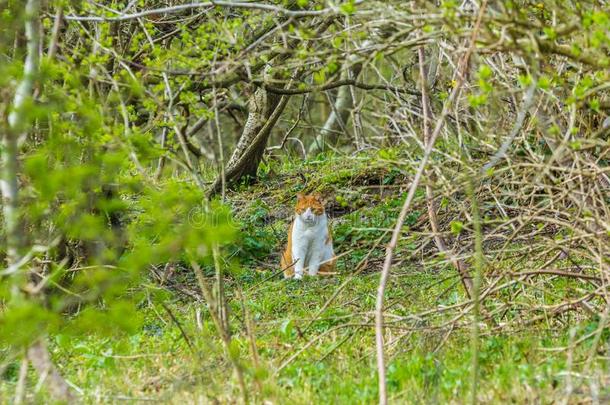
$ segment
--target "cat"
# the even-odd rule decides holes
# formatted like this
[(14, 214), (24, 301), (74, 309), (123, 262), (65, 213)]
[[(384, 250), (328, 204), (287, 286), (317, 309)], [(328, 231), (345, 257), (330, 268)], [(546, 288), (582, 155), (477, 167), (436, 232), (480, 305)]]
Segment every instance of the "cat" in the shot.
[(294, 219), (289, 228), (286, 250), (282, 254), (280, 263), (283, 270), (285, 278), (301, 279), (306, 268), (309, 275), (314, 276), (319, 273), (326, 274), (334, 272), (336, 265), (336, 257), (334, 253), (331, 230), (325, 211), (324, 204), (319, 193), (309, 194), (298, 193)]

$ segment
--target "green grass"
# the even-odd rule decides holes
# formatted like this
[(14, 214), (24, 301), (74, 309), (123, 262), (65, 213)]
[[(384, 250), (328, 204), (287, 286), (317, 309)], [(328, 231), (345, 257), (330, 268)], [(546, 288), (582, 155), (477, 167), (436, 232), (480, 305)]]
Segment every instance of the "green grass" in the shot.
[[(254, 333), (260, 361), (258, 369), (253, 363), (240, 304), (234, 296), (230, 296), (234, 345), (246, 373), (251, 396), (263, 397), (277, 403), (376, 403), (377, 391), (373, 328), (364, 321), (373, 309), (377, 278), (375, 274), (354, 278), (332, 306), (305, 330), (310, 321), (346, 276), (297, 282), (278, 280), (257, 284), (263, 280), (263, 274), (243, 285), (246, 307), (256, 326)], [(55, 336), (52, 342), (55, 358), (69, 382), (86, 389), (86, 403), (109, 402), (127, 398), (152, 398), (173, 403), (208, 401), (232, 402), (240, 396), (236, 380), (204, 305), (179, 299), (169, 305), (192, 344), (191, 350), (176, 325), (160, 305), (153, 304), (142, 309), (146, 320), (142, 330), (132, 336), (92, 337), (75, 340), (66, 336)], [(568, 344), (565, 332), (537, 328), (519, 332), (483, 337), (481, 347), (481, 376), (480, 399), (488, 403), (553, 403), (563, 395), (567, 353), (544, 350)], [(387, 378), (390, 395), (396, 401), (411, 403), (463, 403), (469, 391), (470, 346), (468, 330), (456, 330), (446, 338), (445, 331), (427, 331), (413, 332), (391, 328)], [(443, 291), (442, 284), (427, 291), (420, 287), (436, 282), (434, 273), (394, 279), (387, 300), (396, 303), (396, 313), (414, 311), (435, 306), (430, 298)], [(325, 334), (278, 373), (276, 368), (321, 333)], [(204, 312), (202, 329), (197, 329), (195, 313), (198, 308)], [(14, 374), (4, 383), (3, 393), (9, 394), (15, 379)], [(591, 324), (583, 324), (579, 336), (596, 327)], [(586, 344), (577, 349), (576, 358), (586, 355)], [(259, 381), (261, 394), (257, 394), (255, 380)], [(610, 394), (606, 388), (601, 393)]]
[[(385, 230), (392, 227), (405, 195), (394, 185), (402, 183), (400, 170), (369, 166), (365, 160), (358, 157), (309, 162), (297, 168), (280, 161), (283, 177), (229, 194), (229, 204), (233, 206), (241, 229), (239, 240), (223, 250), (233, 343), (230, 352), (243, 367), (251, 401), (261, 403), (266, 400), (278, 404), (373, 404), (378, 400), (373, 318), (380, 266), (388, 236)], [(50, 337), (52, 353), (64, 376), (83, 391), (84, 403), (112, 403), (154, 400), (166, 403), (237, 403), (242, 396), (227, 353), (202, 300), (192, 298), (200, 294), (192, 272), (180, 266), (168, 284), (142, 286), (145, 297), (139, 304), (144, 326), (132, 335), (73, 337), (67, 333)], [(429, 251), (426, 262), (408, 259), (418, 248), (418, 225), (423, 210), (420, 197), (414, 212), (410, 214), (386, 294), (387, 314), (387, 381), (391, 403), (468, 403), (470, 388), (470, 316), (465, 314), (452, 329), (437, 328), (460, 313), (457, 309), (418, 319), (414, 315), (464, 302), (465, 297), (452, 269), (439, 263)], [(519, 311), (510, 311), (503, 320), (512, 322), (499, 333), (492, 322), (481, 324), (479, 400), (484, 403), (554, 403), (565, 395), (568, 350), (556, 350), (569, 345), (568, 330), (573, 326), (576, 340), (596, 332), (598, 320), (578, 313), (559, 322), (549, 320), (530, 325), (521, 322)], [(300, 282), (270, 276), (277, 270), (278, 254), (283, 244), (294, 192), (303, 188), (296, 169), (310, 176), (306, 190), (322, 190), (335, 198), (330, 202), (340, 214), (333, 221), (337, 252), (350, 252), (339, 261), (339, 276), (324, 278), (307, 278)], [(551, 305), (570, 293), (573, 282), (559, 279), (546, 284), (546, 290), (518, 294), (519, 285), (484, 305), (484, 311), (494, 311), (510, 298), (528, 306)], [(580, 373), (598, 370), (599, 399), (610, 398), (604, 353), (595, 353), (590, 370), (582, 370), (592, 346), (590, 336), (572, 350), (572, 370)], [(3, 403), (11, 403), (19, 366), (14, 361), (4, 372), (0, 394)], [(572, 402), (589, 398), (592, 379), (573, 377)], [(31, 370), (28, 379), (29, 400), (36, 403), (47, 400), (44, 388), (34, 394), (37, 377)], [(366, 270), (355, 276), (352, 272), (379, 240), (380, 244), (370, 256)], [(245, 325), (246, 313), (254, 325), (253, 336), (248, 335)], [(343, 283), (347, 283), (327, 309), (319, 313)], [(493, 263), (495, 268), (513, 269), (514, 262)], [(256, 365), (249, 340), (254, 338), (259, 359)], [(603, 332), (601, 342), (605, 344), (609, 335)], [(238, 298), (237, 289), (243, 291), (243, 302)], [(382, 193), (378, 185), (388, 186)]]

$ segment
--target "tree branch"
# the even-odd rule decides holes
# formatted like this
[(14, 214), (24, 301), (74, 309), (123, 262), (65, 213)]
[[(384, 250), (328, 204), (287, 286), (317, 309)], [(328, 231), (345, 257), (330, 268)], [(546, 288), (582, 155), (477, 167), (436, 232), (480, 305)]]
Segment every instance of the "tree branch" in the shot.
[[(0, 150), (0, 156), (3, 168), (2, 177), (0, 181), (6, 238), (7, 259), (9, 267), (21, 262), (21, 256), (24, 244), (19, 214), (18, 197), (19, 193), (18, 172), (18, 139), (26, 139), (31, 122), (27, 113), (27, 100), (32, 97), (33, 86), (39, 69), (39, 20), (40, 0), (28, 0), (25, 6), (25, 27), (27, 42), (27, 52), (24, 67), (24, 75), (16, 90), (13, 102), (13, 110), (8, 117), (8, 124), (9, 128), (3, 139), (3, 146)], [(43, 338), (40, 338), (27, 349), (27, 357), (41, 376), (47, 376), (49, 390), (56, 401), (71, 403), (74, 399), (69, 386), (53, 364)], [(17, 297), (22, 298), (21, 288), (26, 279), (24, 272), (19, 271), (19, 265), (13, 276), (13, 294)]]
[[(330, 7), (320, 10), (293, 10), (268, 4), (244, 2), (218, 1), (210, 1), (206, 2), (191, 3), (153, 9), (130, 14), (123, 14), (116, 17), (90, 16), (66, 15), (64, 19), (75, 21), (106, 22), (125, 21), (153, 15), (175, 13), (186, 10), (205, 8), (212, 8), (215, 6), (230, 8), (237, 8), (261, 10), (283, 15), (294, 18), (319, 16), (333, 14), (340, 14), (340, 10), (335, 7)], [(364, 0), (355, 1), (356, 4), (362, 3)]]
[(315, 86), (304, 88), (285, 88), (277, 87), (267, 84), (260, 80), (255, 80), (251, 82), (257, 86), (263, 86), (268, 91), (275, 94), (288, 95), (294, 95), (325, 91), (344, 86), (353, 86), (365, 90), (383, 90), (405, 94), (420, 95), (419, 91), (399, 87), (383, 85), (374, 85), (358, 82), (354, 79), (343, 79), (334, 82), (319, 86)]
[(381, 274), (376, 300), (375, 317), (376, 346), (379, 392), (379, 404), (384, 405), (388, 404), (387, 395), (384, 350), (383, 324), (384, 320), (383, 315), (385, 291), (393, 258), (393, 253), (399, 239), (402, 227), (413, 200), (420, 181), (432, 151), (434, 144), (444, 125), (445, 119), (449, 113), (452, 105), (457, 98), (465, 81), (471, 55), (474, 50), (483, 15), (488, 1), (483, 0), (471, 35), (469, 47), (457, 67), (457, 82), (450, 96), (446, 101), (425, 149), (422, 159), (409, 190), (393, 231), (390, 242), (387, 247), (385, 259)]
[[(235, 164), (226, 170), (225, 177), (227, 181), (232, 178), (248, 164), (250, 158), (257, 146), (270, 132), (279, 118), (285, 107), (289, 99), (289, 96), (282, 96), (276, 108), (252, 141), (249, 146), (243, 153)], [(222, 185), (222, 179), (218, 177), (210, 189), (207, 197), (211, 197), (219, 191)]]

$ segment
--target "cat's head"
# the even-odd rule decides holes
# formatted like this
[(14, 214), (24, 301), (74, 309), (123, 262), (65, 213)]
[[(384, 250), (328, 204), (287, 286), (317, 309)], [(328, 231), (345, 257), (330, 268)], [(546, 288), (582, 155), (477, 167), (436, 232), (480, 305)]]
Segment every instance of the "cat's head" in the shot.
[(324, 207), (324, 203), (320, 194), (318, 193), (309, 194), (297, 193), (297, 201), (295, 209), (295, 213), (305, 222), (309, 224), (313, 224), (317, 222), (322, 215), (324, 215), (325, 210)]

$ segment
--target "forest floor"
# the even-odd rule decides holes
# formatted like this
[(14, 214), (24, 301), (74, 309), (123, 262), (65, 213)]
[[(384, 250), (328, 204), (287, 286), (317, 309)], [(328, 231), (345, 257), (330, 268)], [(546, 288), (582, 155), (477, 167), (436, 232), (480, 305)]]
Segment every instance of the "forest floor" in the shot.
[[(378, 400), (373, 309), (386, 244), (408, 186), (407, 175), (378, 157), (361, 155), (301, 163), (271, 162), (263, 166), (258, 184), (227, 193), (227, 201), (233, 208), (241, 237), (223, 251), (227, 300), (230, 311), (232, 342), (228, 351), (244, 371), (249, 401), (262, 403), (291, 404), (373, 404)], [(87, 403), (108, 403), (156, 401), (167, 403), (238, 403), (243, 395), (226, 351), (203, 302), (193, 274), (182, 265), (159, 267), (147, 287), (141, 305), (143, 328), (134, 335), (83, 338), (76, 345), (71, 337), (59, 335), (52, 337), (51, 348), (64, 376), (76, 387), (95, 387), (82, 393)], [(469, 403), (472, 356), (470, 314), (448, 327), (439, 327), (461, 312), (441, 313), (431, 320), (419, 314), (453, 307), (467, 299), (454, 271), (437, 256), (433, 243), (422, 243), (427, 227), (423, 198), (421, 194), (407, 219), (403, 238), (398, 247), (386, 298), (387, 381), (391, 403)], [(481, 322), (479, 353), (480, 372), (478, 397), (482, 403), (555, 403), (569, 394), (569, 403), (586, 403), (592, 397), (610, 401), (609, 384), (597, 385), (608, 376), (603, 356), (593, 356), (597, 378), (591, 379), (579, 372), (591, 353), (586, 339), (572, 350), (569, 343), (596, 330), (597, 320), (575, 312), (570, 329), (549, 319), (533, 324), (513, 322), (511, 327), (498, 328)], [(277, 262), (285, 240), (296, 192), (302, 190), (306, 178), (305, 191), (319, 191), (328, 198), (328, 210), (333, 226), (335, 249), (340, 256), (337, 275), (300, 280), (283, 280)], [(554, 302), (551, 296), (522, 293), (541, 305)], [(496, 268), (509, 268), (511, 263), (496, 263)]]

